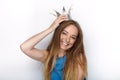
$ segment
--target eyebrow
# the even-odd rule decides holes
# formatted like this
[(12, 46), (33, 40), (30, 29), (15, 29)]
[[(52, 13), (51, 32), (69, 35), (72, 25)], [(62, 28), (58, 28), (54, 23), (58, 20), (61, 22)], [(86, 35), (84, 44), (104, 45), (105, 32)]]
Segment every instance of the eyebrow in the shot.
[[(66, 31), (64, 32), (69, 33), (68, 31), (64, 30), (62, 31)], [(73, 35), (71, 36), (77, 37), (77, 35)]]

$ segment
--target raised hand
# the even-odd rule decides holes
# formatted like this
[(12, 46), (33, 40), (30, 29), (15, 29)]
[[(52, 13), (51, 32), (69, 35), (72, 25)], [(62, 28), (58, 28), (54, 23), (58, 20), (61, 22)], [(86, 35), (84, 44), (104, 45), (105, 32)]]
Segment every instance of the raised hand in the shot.
[(68, 17), (65, 15), (60, 15), (60, 16), (56, 18), (54, 22), (51, 24), (50, 28), (53, 29), (53, 30), (57, 28), (62, 21), (68, 20)]

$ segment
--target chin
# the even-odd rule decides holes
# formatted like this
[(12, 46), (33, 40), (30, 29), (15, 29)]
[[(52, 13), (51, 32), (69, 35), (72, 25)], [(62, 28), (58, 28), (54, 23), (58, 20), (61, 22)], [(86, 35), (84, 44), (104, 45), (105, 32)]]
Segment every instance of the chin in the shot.
[(61, 47), (61, 51), (62, 50), (66, 51), (71, 48)]

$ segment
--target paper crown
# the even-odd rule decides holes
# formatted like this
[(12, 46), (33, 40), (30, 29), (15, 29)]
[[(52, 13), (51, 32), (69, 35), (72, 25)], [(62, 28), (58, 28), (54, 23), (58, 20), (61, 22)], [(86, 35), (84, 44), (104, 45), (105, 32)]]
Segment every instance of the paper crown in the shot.
[(57, 17), (63, 14), (66, 15), (67, 15), (68, 19), (72, 19), (71, 16), (71, 8), (72, 10), (71, 6), (68, 10), (68, 13), (65, 8), (66, 7), (64, 7), (63, 6), (62, 13), (57, 12), (59, 11), (53, 10), (57, 13), (56, 14), (52, 14)]

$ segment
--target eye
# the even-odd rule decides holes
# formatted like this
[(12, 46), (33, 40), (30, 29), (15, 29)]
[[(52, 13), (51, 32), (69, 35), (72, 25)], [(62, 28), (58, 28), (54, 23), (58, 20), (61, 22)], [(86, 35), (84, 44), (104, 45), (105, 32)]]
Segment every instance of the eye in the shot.
[(77, 36), (71, 35), (71, 38), (75, 40), (76, 40)]
[(75, 40), (76, 40), (76, 37), (70, 37)]
[(67, 33), (63, 31), (62, 34), (67, 35)]

